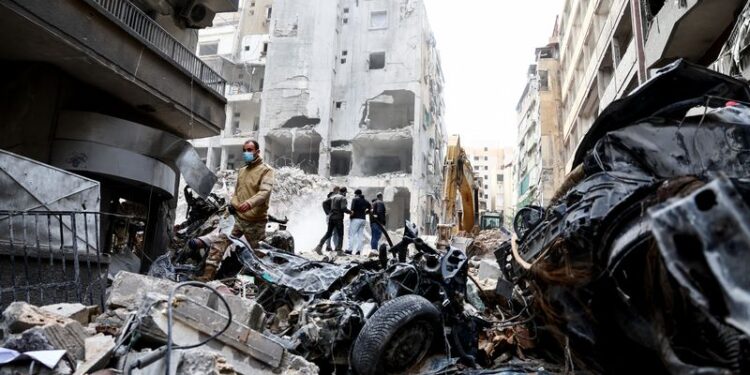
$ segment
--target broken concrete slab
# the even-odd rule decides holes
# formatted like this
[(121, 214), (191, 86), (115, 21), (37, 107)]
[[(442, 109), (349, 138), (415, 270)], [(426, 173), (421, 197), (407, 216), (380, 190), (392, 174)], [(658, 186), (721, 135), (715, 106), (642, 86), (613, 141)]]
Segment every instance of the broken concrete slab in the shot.
[(48, 305), (40, 307), (40, 309), (45, 311), (77, 321), (84, 325), (89, 324), (91, 316), (98, 315), (98, 306), (88, 306), (78, 303), (60, 303), (58, 304)]
[[(177, 284), (171, 281), (122, 271), (115, 276), (110, 296), (107, 303), (110, 308), (121, 307), (131, 310), (137, 310), (148, 293), (168, 294)], [(235, 320), (251, 328), (258, 329), (263, 326), (265, 318), (265, 312), (261, 306), (253, 301), (238, 296), (226, 294), (222, 296), (227, 300)], [(216, 296), (209, 289), (188, 286), (179, 289), (179, 293), (192, 300), (218, 311), (222, 311), (224, 307)]]
[(52, 345), (54, 349), (62, 349), (66, 350), (69, 356), (75, 361), (84, 359), (85, 351), (85, 341), (87, 334), (82, 325), (76, 321), (71, 321), (64, 324), (50, 324), (40, 327), (35, 327), (26, 332), (38, 330), (41, 334), (43, 334)]
[[(130, 310), (137, 310), (147, 293), (158, 293), (167, 294), (177, 284), (171, 281), (123, 271), (121, 271), (115, 277), (107, 304), (108, 308), (117, 308), (121, 307)], [(197, 301), (207, 301), (211, 292), (205, 288), (185, 287), (180, 289), (180, 293)]]
[[(224, 356), (216, 352), (202, 348), (196, 348), (185, 350), (176, 350), (171, 353), (170, 358), (171, 360), (170, 375), (233, 375), (238, 373), (227, 360)], [(131, 374), (136, 375), (164, 375), (167, 368), (164, 357), (141, 369), (134, 369)], [(130, 353), (120, 368), (127, 368), (133, 363), (153, 353), (153, 351), (149, 350), (137, 353)], [(258, 374), (264, 374), (259, 371)]]
[(482, 259), (480, 262), (478, 277), (481, 280), (487, 279), (491, 279), (495, 280), (502, 275), (500, 267), (495, 259)]
[[(173, 342), (178, 345), (185, 345), (202, 341), (202, 335), (211, 335), (225, 327), (227, 319), (225, 315), (198, 302), (185, 298), (178, 298), (172, 305), (174, 319), (173, 330)], [(280, 366), (285, 350), (283, 346), (274, 339), (259, 332), (255, 331), (233, 319), (227, 331), (214, 340), (222, 343), (240, 353), (245, 357), (250, 356), (266, 365), (276, 368)], [(145, 324), (141, 324), (140, 333), (156, 340), (165, 340), (167, 328), (166, 304), (157, 302), (164, 299), (163, 295), (149, 293), (144, 301), (142, 311), (146, 313)], [(227, 358), (235, 358), (234, 355)], [(234, 366), (238, 368), (242, 366)]]
[(74, 320), (65, 317), (39, 308), (24, 302), (12, 302), (3, 313), (3, 317), (7, 331), (12, 334), (20, 333), (34, 327), (43, 326), (49, 324), (65, 324)]
[(79, 364), (76, 370), (75, 375), (81, 375), (88, 374), (94, 371), (102, 369), (107, 365), (112, 356), (115, 346), (114, 337), (101, 334), (99, 334), (85, 339), (85, 361)]

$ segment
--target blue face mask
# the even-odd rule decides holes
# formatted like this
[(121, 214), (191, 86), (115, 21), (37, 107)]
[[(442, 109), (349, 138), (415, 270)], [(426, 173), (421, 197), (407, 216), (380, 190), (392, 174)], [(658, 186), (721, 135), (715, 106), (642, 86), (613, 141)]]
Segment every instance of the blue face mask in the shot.
[(246, 151), (244, 152), (243, 153), (243, 158), (246, 163), (251, 163), (254, 161), (255, 157), (253, 153), (251, 152)]

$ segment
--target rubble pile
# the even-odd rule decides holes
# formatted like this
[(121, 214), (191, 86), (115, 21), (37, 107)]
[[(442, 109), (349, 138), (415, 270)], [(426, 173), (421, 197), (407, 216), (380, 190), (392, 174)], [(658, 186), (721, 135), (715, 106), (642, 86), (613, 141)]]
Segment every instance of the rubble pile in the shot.
[[(172, 281), (124, 272), (116, 274), (104, 312), (100, 312), (98, 306), (86, 306), (79, 304), (61, 304), (39, 307), (16, 301), (8, 306), (2, 314), (0, 342), (0, 374), (108, 374), (121, 373), (144, 374), (164, 374), (167, 366), (165, 359), (169, 351), (171, 374), (280, 374), (316, 375), (319, 369), (313, 364), (285, 349), (275, 336), (263, 333), (266, 314), (261, 306), (249, 299), (239, 297), (226, 290), (216, 293), (209, 289), (193, 286), (178, 285)], [(171, 351), (166, 349), (167, 341), (172, 343)], [(213, 340), (206, 340), (206, 336), (213, 336)], [(169, 318), (169, 309), (174, 317)]]
[(477, 235), (473, 237), (473, 249), (470, 253), (475, 256), (484, 257), (488, 256), (493, 257), (492, 253), (495, 249), (499, 248), (501, 244), (509, 240), (510, 240), (510, 234), (504, 229), (487, 229), (485, 230), (481, 230)]

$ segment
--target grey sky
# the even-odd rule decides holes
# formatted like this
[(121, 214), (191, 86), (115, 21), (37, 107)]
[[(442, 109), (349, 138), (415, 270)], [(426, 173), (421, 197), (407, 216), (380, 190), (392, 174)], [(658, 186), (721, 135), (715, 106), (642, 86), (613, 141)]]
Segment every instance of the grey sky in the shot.
[(556, 15), (562, 11), (563, 0), (528, 0), (518, 1), (496, 0), (464, 0), (459, 2), (447, 0), (425, 0), (428, 14), (441, 56), (446, 83), (445, 93), (447, 130), (449, 134), (461, 134), (463, 144), (474, 146), (511, 146), (515, 144), (516, 106), (525, 84), (528, 65), (533, 63), (535, 48), (546, 44), (552, 32)]

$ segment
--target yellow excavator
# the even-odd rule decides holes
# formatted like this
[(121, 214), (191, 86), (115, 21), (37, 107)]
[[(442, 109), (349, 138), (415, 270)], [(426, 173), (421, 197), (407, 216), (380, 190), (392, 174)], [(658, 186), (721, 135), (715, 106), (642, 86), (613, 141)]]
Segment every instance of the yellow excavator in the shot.
[[(438, 226), (438, 246), (445, 248), (452, 242), (458, 233), (472, 233), (476, 231), (475, 225), (477, 218), (478, 196), (475, 186), (473, 170), (469, 159), (460, 143), (460, 136), (452, 135), (449, 139), (443, 169), (443, 193), (441, 222)], [(457, 207), (457, 200), (460, 196), (460, 207)]]

